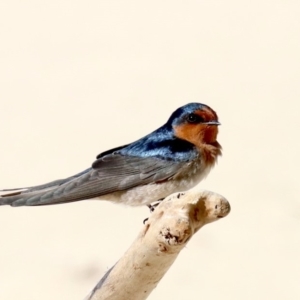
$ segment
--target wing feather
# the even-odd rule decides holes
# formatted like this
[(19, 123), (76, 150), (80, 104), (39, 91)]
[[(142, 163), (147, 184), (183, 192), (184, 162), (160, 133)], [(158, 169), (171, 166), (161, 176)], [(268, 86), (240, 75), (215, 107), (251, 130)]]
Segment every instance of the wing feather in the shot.
[(120, 191), (124, 191), (131, 188), (152, 183), (159, 182), (170, 179), (173, 176), (178, 173), (184, 164), (184, 162), (176, 162), (153, 157), (142, 158), (138, 157), (121, 155), (116, 153), (113, 153), (100, 157), (93, 163), (92, 168), (66, 179), (60, 180), (47, 184), (29, 188), (25, 191), (15, 192), (0, 197), (0, 205), (9, 204), (13, 206), (34, 205), (46, 205), (70, 202), (93, 198)]

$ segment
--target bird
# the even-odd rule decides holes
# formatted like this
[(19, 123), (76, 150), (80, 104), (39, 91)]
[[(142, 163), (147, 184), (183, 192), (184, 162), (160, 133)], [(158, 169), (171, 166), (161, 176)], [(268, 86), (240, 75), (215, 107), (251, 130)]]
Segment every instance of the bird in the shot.
[(117, 147), (101, 153), (97, 156), (91, 167), (77, 174), (67, 178), (57, 180), (44, 184), (30, 187), (0, 190), (7, 193), (0, 196), (0, 205), (9, 205), (14, 207), (23, 206), (40, 206), (66, 203), (89, 199), (100, 199), (132, 206), (147, 205), (163, 199), (171, 194), (192, 188), (198, 184), (210, 171), (216, 163), (218, 158), (222, 153), (222, 148), (217, 140), (219, 121), (216, 112), (207, 105), (194, 102), (180, 107), (173, 112), (165, 124), (149, 134), (129, 144)]

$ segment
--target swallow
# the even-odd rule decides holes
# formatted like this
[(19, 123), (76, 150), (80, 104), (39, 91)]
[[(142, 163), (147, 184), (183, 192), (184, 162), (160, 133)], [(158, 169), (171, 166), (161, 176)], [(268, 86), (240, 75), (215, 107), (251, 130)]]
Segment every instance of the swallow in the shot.
[(31, 187), (5, 190), (0, 191), (10, 193), (0, 196), (0, 205), (23, 206), (35, 206), (59, 204), (89, 199), (102, 199), (133, 206), (146, 205), (162, 199), (173, 193), (192, 188), (200, 182), (209, 172), (221, 154), (221, 147), (217, 140), (219, 120), (216, 112), (207, 105), (199, 103), (189, 103), (175, 110), (165, 124), (149, 134), (134, 142), (100, 153), (96, 158), (91, 167), (73, 176), (48, 183)]

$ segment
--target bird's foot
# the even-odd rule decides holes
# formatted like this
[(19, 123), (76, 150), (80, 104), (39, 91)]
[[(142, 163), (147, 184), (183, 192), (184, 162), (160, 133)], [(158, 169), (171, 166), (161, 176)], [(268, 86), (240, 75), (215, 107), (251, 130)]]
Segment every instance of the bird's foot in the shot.
[(160, 199), (153, 203), (154, 204), (149, 204), (147, 205), (150, 211), (151, 214), (155, 209), (164, 199), (165, 198), (161, 199)]
[[(161, 199), (160, 199), (153, 203), (154, 204), (149, 204), (147, 205), (150, 211), (151, 214), (155, 209), (164, 199), (165, 198)], [(145, 224), (148, 220), (148, 218), (146, 218), (145, 220), (144, 218), (143, 224)]]

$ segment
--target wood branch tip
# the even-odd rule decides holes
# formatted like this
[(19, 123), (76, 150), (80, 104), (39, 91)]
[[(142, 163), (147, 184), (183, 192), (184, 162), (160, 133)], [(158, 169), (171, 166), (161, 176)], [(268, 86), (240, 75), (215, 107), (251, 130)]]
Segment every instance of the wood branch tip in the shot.
[(162, 218), (166, 218), (167, 222), (170, 223), (170, 218), (174, 218), (173, 224), (174, 223), (182, 222), (182, 219), (189, 219), (193, 221), (195, 226), (198, 229), (204, 225), (218, 220), (227, 216), (231, 209), (229, 202), (221, 195), (210, 191), (204, 190), (191, 189), (187, 191), (173, 194), (164, 199), (150, 216), (147, 223), (150, 224)]

